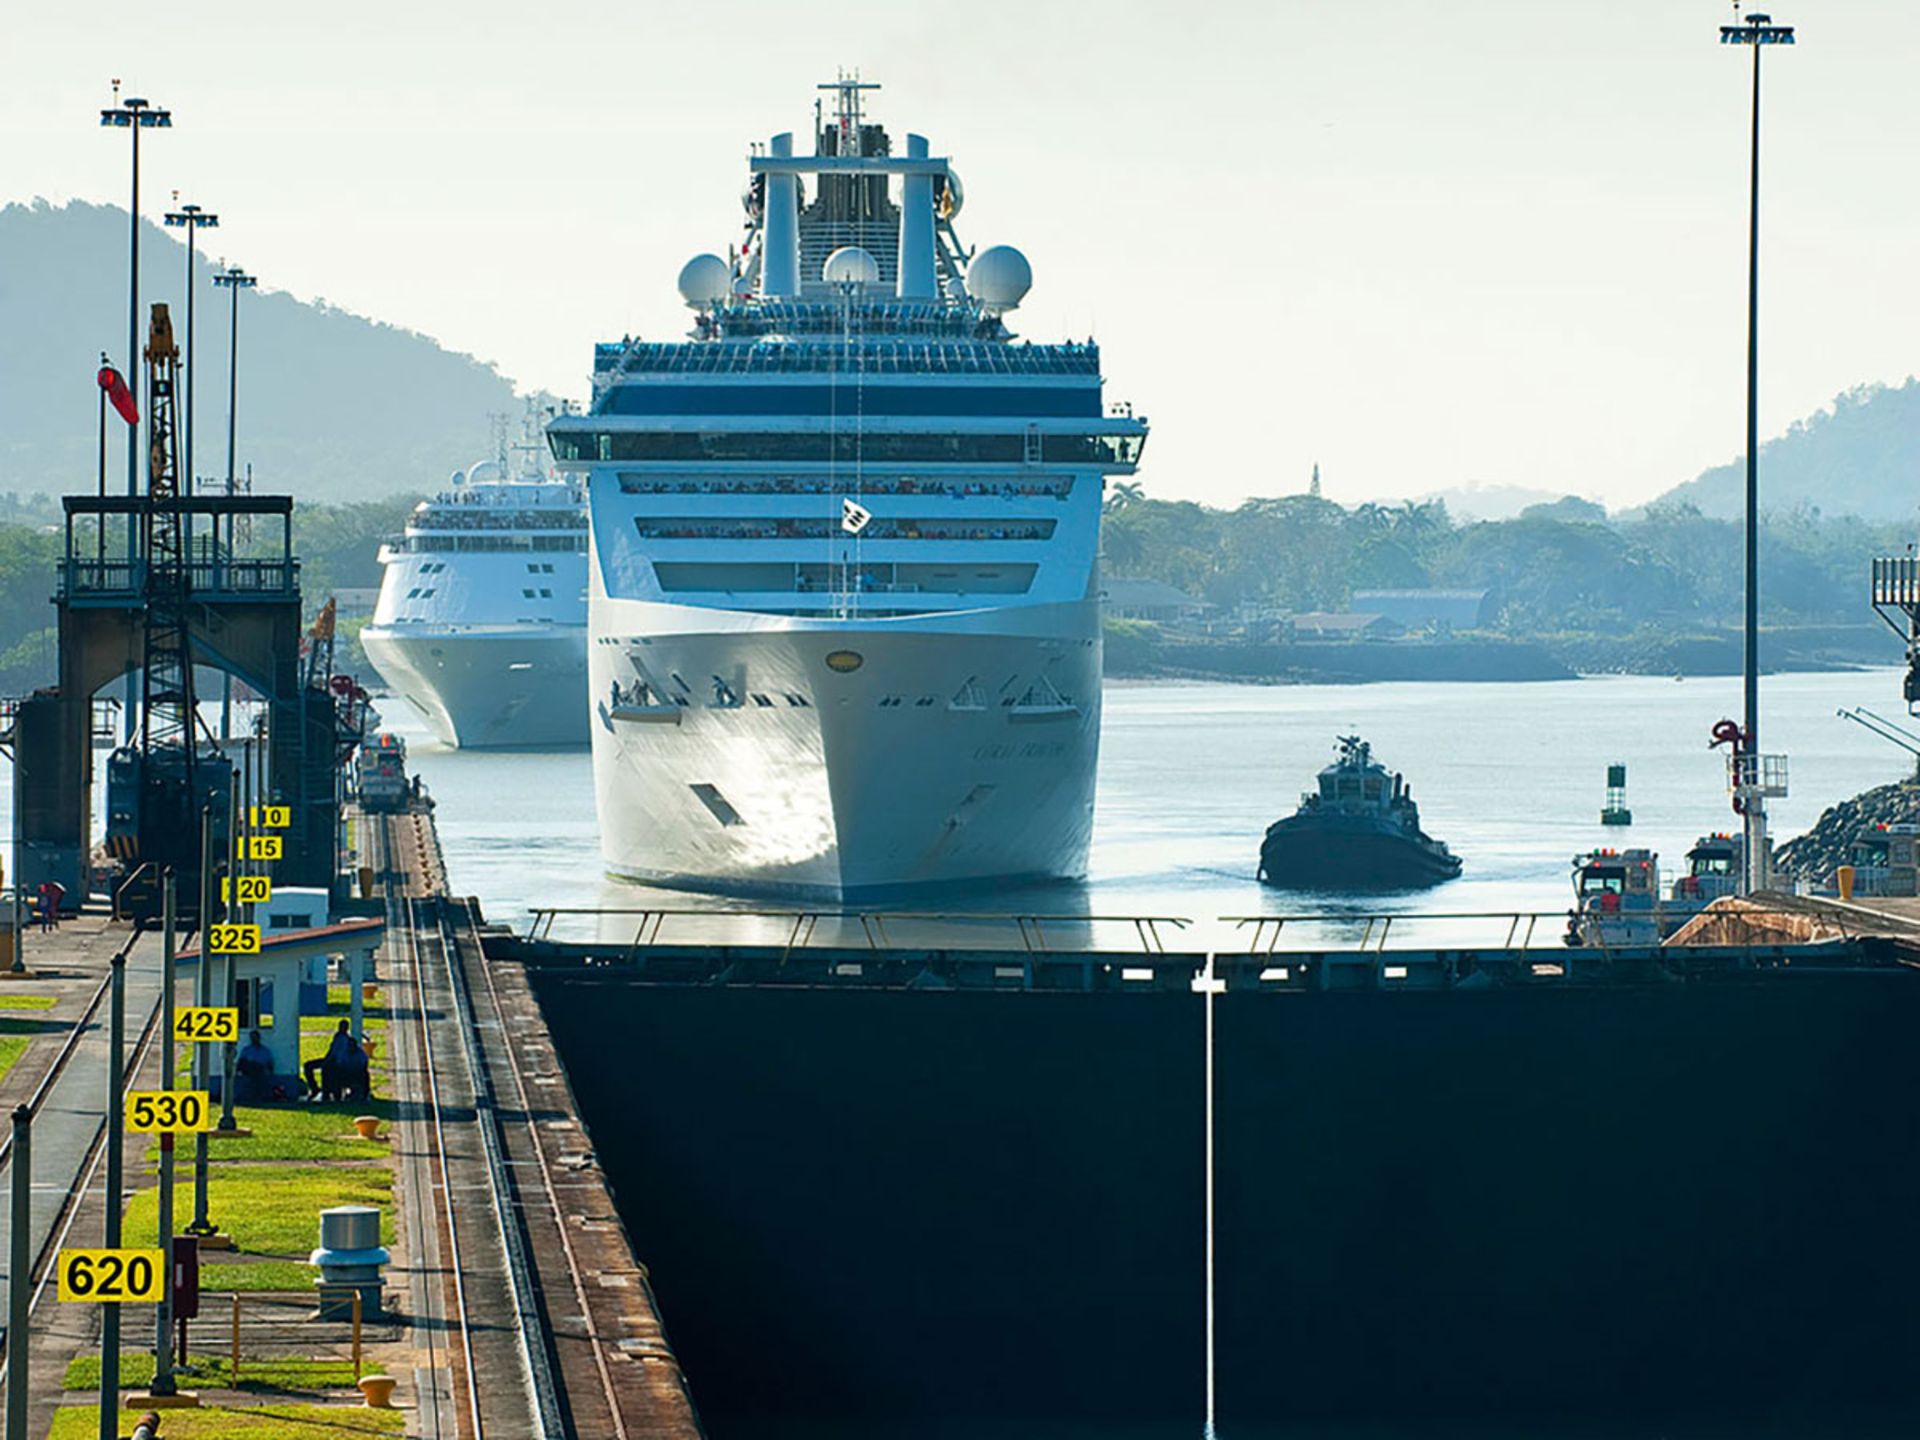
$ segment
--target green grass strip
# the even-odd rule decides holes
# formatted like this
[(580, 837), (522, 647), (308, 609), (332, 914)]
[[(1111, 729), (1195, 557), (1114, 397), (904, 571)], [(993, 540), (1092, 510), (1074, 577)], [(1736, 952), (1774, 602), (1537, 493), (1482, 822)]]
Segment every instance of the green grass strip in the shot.
[[(239, 1408), (212, 1406), (167, 1411), (163, 1427), (164, 1440), (356, 1440), (360, 1437), (403, 1434), (408, 1413), (398, 1410), (373, 1410), (356, 1406), (292, 1404)], [(47, 1440), (96, 1440), (99, 1424), (98, 1406), (63, 1406), (57, 1411)], [(131, 1409), (123, 1411), (116, 1432), (130, 1435), (141, 1411)]]
[[(306, 1255), (317, 1245), (319, 1211), (341, 1205), (372, 1205), (382, 1209), (383, 1244), (393, 1244), (392, 1173), (384, 1167), (301, 1167), (227, 1164), (214, 1168), (209, 1177), (209, 1214), (212, 1221), (232, 1236), (238, 1251), (283, 1256)], [(125, 1214), (126, 1246), (157, 1245), (158, 1190), (149, 1187), (134, 1197)], [(183, 1196), (176, 1187), (176, 1224), (191, 1215), (191, 1190)]]

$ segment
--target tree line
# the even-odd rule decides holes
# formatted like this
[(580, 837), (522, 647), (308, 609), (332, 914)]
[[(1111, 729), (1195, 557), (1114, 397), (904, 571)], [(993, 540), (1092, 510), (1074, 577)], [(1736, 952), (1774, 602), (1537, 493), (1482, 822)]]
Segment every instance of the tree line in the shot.
[[(1663, 502), (1617, 517), (1577, 497), (1531, 507), (1513, 520), (1456, 522), (1440, 501), (1347, 506), (1311, 493), (1249, 500), (1231, 510), (1150, 498), (1136, 481), (1111, 485), (1105, 505), (1103, 551), (1108, 577), (1159, 579), (1224, 609), (1256, 604), (1300, 612), (1348, 609), (1354, 591), (1389, 587), (1486, 589), (1492, 592), (1497, 628), (1510, 634), (1611, 633), (1654, 626), (1683, 628), (1738, 623), (1743, 604), (1744, 546), (1741, 523), (1706, 515), (1689, 502)], [(1866, 600), (1867, 562), (1876, 555), (1905, 553), (1913, 537), (1910, 527), (1800, 509), (1765, 516), (1759, 542), (1764, 623), (1839, 623), (1871, 619)]]

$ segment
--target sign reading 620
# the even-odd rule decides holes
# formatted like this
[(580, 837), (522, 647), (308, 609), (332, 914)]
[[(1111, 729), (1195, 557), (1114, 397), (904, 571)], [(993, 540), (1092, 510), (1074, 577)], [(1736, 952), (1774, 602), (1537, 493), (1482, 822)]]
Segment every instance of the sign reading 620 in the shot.
[(58, 1299), (63, 1302), (112, 1303), (156, 1302), (162, 1298), (165, 1277), (163, 1256), (159, 1249), (63, 1249), (58, 1256), (56, 1270)]

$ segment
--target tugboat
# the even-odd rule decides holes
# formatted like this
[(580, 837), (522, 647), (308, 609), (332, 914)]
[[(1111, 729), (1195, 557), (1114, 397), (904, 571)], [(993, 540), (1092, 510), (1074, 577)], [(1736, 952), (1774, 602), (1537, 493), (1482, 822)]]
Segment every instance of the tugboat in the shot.
[(1421, 832), (1418, 810), (1403, 777), (1373, 760), (1369, 744), (1358, 736), (1339, 737), (1339, 759), (1319, 773), (1317, 791), (1304, 795), (1297, 812), (1270, 825), (1261, 848), (1259, 881), (1275, 887), (1360, 892), (1425, 887), (1459, 876), (1463, 863), (1445, 845)]

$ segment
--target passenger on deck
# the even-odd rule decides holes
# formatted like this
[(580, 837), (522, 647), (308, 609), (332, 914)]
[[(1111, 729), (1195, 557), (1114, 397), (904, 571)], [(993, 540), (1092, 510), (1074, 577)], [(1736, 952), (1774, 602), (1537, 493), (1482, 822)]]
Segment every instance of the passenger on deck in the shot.
[(254, 1029), (249, 1031), (249, 1043), (240, 1049), (235, 1060), (236, 1084), (236, 1100), (245, 1103), (256, 1103), (266, 1098), (268, 1087), (274, 1072), (274, 1058), (270, 1049), (263, 1044), (260, 1030)]
[(357, 1048), (350, 1033), (349, 1021), (342, 1019), (330, 1041), (325, 1055), (306, 1062), (303, 1068), (303, 1076), (308, 1089), (308, 1098), (331, 1100), (337, 1098), (341, 1082), (341, 1066), (350, 1049)]

